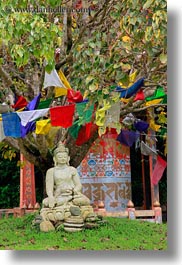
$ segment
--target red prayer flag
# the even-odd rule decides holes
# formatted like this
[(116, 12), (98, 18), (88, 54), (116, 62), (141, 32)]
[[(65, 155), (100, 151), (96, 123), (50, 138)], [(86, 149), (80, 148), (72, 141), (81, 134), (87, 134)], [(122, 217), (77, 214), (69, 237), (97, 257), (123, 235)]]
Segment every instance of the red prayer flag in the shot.
[(72, 89), (68, 89), (67, 94), (67, 98), (69, 103), (70, 102), (78, 103), (83, 101), (83, 97), (80, 91), (75, 91)]
[(141, 91), (138, 91), (134, 99), (134, 101), (140, 100), (144, 100), (145, 98), (145, 96), (143, 90), (139, 90)]
[(157, 185), (160, 180), (167, 165), (167, 162), (164, 160), (163, 160), (158, 154), (157, 159), (152, 175), (152, 183), (155, 185)]
[(78, 136), (76, 141), (76, 145), (80, 146), (81, 145), (88, 141), (93, 134), (97, 129), (98, 128), (97, 125), (96, 125), (91, 122), (88, 122), (90, 123), (86, 123), (84, 126), (83, 125), (78, 134)]
[(15, 104), (11, 106), (15, 109), (20, 109), (26, 106), (27, 106), (28, 102), (26, 100), (23, 96), (18, 96), (18, 99), (17, 99)]
[(73, 117), (75, 110), (75, 104), (70, 104), (72, 105), (64, 106), (58, 106), (50, 108), (50, 115), (51, 125), (54, 126), (60, 126), (66, 128), (72, 126), (73, 121)]

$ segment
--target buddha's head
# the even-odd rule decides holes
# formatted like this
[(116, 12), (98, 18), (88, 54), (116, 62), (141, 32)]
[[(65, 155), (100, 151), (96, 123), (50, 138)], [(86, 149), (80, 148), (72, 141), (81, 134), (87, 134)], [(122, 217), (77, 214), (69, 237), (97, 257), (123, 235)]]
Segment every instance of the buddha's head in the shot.
[(60, 164), (65, 164), (69, 165), (69, 159), (70, 161), (69, 152), (68, 147), (67, 149), (61, 141), (58, 144), (57, 148), (54, 151), (54, 156), (53, 158), (55, 165)]

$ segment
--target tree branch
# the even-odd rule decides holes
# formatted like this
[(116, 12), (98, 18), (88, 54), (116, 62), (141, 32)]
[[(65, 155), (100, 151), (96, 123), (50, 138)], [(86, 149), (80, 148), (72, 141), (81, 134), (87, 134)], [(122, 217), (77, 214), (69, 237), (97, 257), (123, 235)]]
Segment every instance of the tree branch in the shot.
[(10, 85), (11, 87), (13, 83), (11, 78), (9, 74), (5, 71), (1, 65), (0, 66), (0, 75), (2, 78), (6, 86), (10, 87)]

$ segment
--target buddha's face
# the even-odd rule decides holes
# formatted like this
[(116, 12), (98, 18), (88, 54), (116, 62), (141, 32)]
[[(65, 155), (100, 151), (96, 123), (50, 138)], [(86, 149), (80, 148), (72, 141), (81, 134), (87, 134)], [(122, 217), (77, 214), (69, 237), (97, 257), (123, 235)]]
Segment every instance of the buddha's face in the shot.
[(67, 152), (59, 152), (55, 155), (55, 159), (58, 164), (67, 164), (69, 160), (69, 157)]

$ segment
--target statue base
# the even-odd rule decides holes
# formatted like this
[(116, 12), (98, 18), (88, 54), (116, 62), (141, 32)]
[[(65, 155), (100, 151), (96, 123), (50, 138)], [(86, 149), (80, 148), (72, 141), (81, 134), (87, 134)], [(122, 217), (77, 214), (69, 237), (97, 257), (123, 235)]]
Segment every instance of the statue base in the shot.
[(89, 229), (98, 227), (101, 223), (104, 223), (103, 218), (102, 216), (95, 213), (92, 206), (76, 206), (72, 204), (68, 205), (59, 206), (52, 208), (42, 208), (40, 212), (40, 215), (36, 216), (32, 223), (32, 227), (34, 228), (38, 228), (40, 231), (45, 232), (56, 230), (56, 231), (61, 230), (63, 230), (69, 232), (74, 232), (81, 231), (86, 228)]

